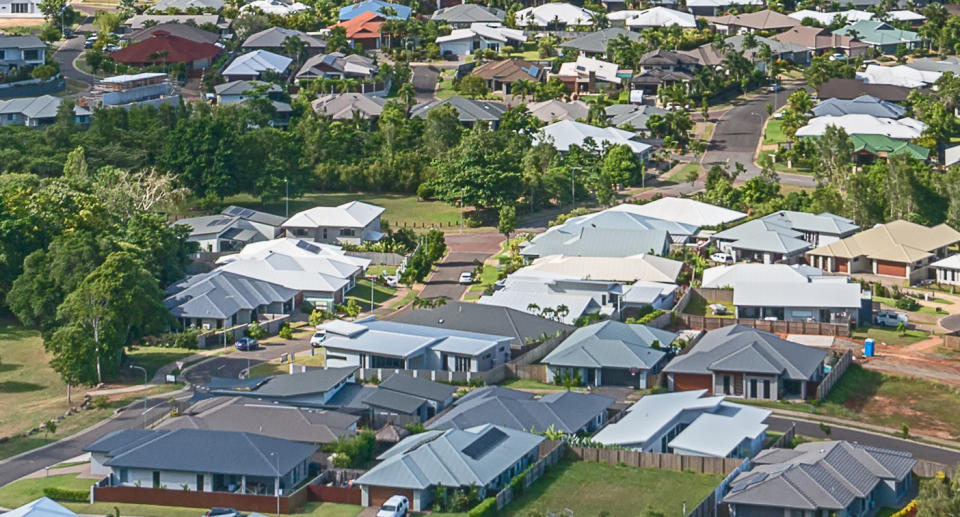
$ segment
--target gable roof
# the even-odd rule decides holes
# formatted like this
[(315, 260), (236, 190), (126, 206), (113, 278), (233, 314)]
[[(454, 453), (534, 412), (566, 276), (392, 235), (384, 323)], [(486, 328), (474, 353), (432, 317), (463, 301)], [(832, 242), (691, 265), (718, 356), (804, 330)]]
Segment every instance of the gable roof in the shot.
[(556, 21), (563, 25), (570, 26), (586, 26), (593, 25), (592, 12), (572, 4), (561, 2), (557, 2), (521, 9), (515, 13), (516, 26), (521, 27), (533, 26), (544, 27)]
[(380, 383), (378, 387), (382, 389), (417, 397), (438, 402), (443, 402), (452, 397), (458, 391), (457, 387), (397, 373), (392, 375)]
[(258, 49), (251, 52), (241, 55), (236, 58), (223, 70), (222, 75), (227, 76), (235, 75), (248, 76), (256, 76), (265, 71), (270, 71), (282, 74), (290, 65), (293, 61), (291, 58), (261, 49)]
[(430, 110), (442, 105), (450, 105), (457, 111), (459, 122), (470, 122), (483, 121), (498, 122), (507, 109), (504, 104), (494, 102), (480, 101), (458, 96), (446, 99), (426, 102), (412, 107), (410, 111), (410, 117), (426, 118)]
[(930, 153), (930, 149), (910, 142), (905, 141), (895, 140), (884, 135), (863, 135), (855, 134), (848, 136), (851, 142), (855, 153), (862, 152), (866, 152), (878, 156), (888, 157), (897, 154), (906, 154), (914, 158), (921, 160), (928, 160)]
[(852, 99), (844, 99), (832, 98), (823, 100), (813, 107), (814, 116), (823, 116), (828, 115), (839, 116), (851, 114), (866, 114), (881, 118), (889, 118), (896, 119), (901, 117), (908, 111), (903, 106), (868, 95), (862, 95)]
[(152, 37), (156, 31), (164, 31), (172, 35), (184, 38), (192, 41), (204, 43), (216, 43), (220, 38), (219, 34), (207, 31), (188, 24), (174, 23), (164, 23), (141, 29), (122, 36), (123, 39), (136, 43)]
[(325, 54), (321, 54), (308, 58), (296, 74), (297, 79), (303, 77), (309, 78), (325, 76), (326, 69), (340, 73), (347, 77), (371, 77), (378, 68), (372, 59), (367, 57), (356, 54), (345, 55), (339, 52)]
[(703, 374), (718, 371), (747, 372), (780, 375), (792, 380), (808, 380), (819, 370), (828, 352), (785, 340), (773, 334), (740, 325), (732, 325), (707, 332), (690, 352), (672, 359), (663, 371), (667, 373), (680, 373)]
[(383, 24), (386, 18), (374, 11), (366, 11), (348, 20), (342, 21), (330, 27), (343, 27), (346, 32), (347, 39), (364, 39), (379, 38), (380, 34), (380, 28)]
[(325, 41), (297, 30), (280, 27), (270, 27), (270, 28), (260, 31), (249, 36), (243, 43), (242, 48), (282, 48), (287, 37), (294, 37), (304, 42), (307, 49), (315, 49), (326, 48), (327, 45)]
[(331, 227), (363, 228), (381, 216), (385, 209), (375, 205), (359, 201), (352, 201), (333, 207), (325, 207), (319, 206), (296, 213), (283, 223), (282, 228), (308, 228)]
[(696, 21), (693, 15), (688, 12), (679, 11), (661, 6), (656, 6), (651, 8), (637, 11), (625, 19), (626, 26), (631, 27), (658, 27), (679, 26), (685, 28), (696, 28)]
[[(38, 120), (55, 118), (59, 107), (63, 100), (61, 97), (56, 97), (49, 95), (43, 95), (38, 97), (24, 97), (5, 100), (0, 100), (0, 114), (7, 114), (18, 113), (30, 119)], [(73, 109), (75, 116), (80, 117), (91, 116), (93, 112), (77, 103)]]
[(463, 430), (428, 431), (407, 437), (378, 457), (382, 461), (355, 481), (359, 485), (412, 489), (425, 489), (432, 486), (454, 487), (473, 486), (486, 486), (498, 476), (537, 448), (544, 437), (494, 425), (485, 425)]
[[(372, 12), (384, 16), (384, 18), (406, 20), (412, 13), (412, 8), (404, 5), (386, 2), (379, 0), (367, 0), (340, 8), (339, 13), (339, 20), (343, 21), (350, 20), (366, 12)], [(388, 16), (383, 15), (384, 9), (392, 9), (397, 14)]]
[(837, 49), (844, 49), (863, 48), (870, 45), (846, 35), (839, 34), (835, 34), (826, 29), (818, 27), (798, 25), (778, 34), (772, 36), (772, 39), (786, 43), (790, 43), (802, 46), (812, 50)]
[(619, 65), (606, 61), (582, 55), (579, 55), (575, 61), (562, 63), (558, 71), (555, 76), (575, 78), (580, 81), (588, 80), (592, 72), (596, 80), (607, 82), (618, 85), (622, 83), (622, 78), (618, 76), (619, 69)]
[(207, 273), (190, 276), (168, 288), (166, 292), (170, 295), (163, 300), (164, 305), (176, 318), (201, 318), (228, 319), (241, 310), (254, 310), (262, 306), (277, 303), (283, 304), (292, 300), (301, 291), (272, 283), (247, 277), (218, 269)]
[(222, 49), (214, 44), (198, 42), (172, 35), (163, 31), (155, 31), (152, 37), (130, 45), (108, 55), (116, 61), (127, 64), (154, 63), (164, 62), (169, 63), (186, 63), (206, 59), (211, 59), (220, 54)]
[(432, 20), (456, 24), (481, 23), (494, 23), (501, 22), (505, 19), (506, 15), (505, 11), (492, 7), (476, 4), (465, 3), (443, 8), (435, 11), (431, 17)]
[(44, 496), (3, 514), (6, 517), (75, 517), (77, 514), (45, 496)]
[(902, 43), (914, 43), (922, 40), (916, 32), (897, 29), (890, 25), (884, 22), (868, 20), (860, 20), (833, 32), (844, 35), (849, 35), (855, 32), (859, 40), (876, 46), (897, 44)]
[(804, 233), (791, 228), (785, 221), (774, 219), (756, 219), (715, 234), (710, 238), (718, 240), (732, 241), (731, 246), (735, 248), (783, 254), (791, 254), (810, 248), (812, 243), (803, 239)]
[(631, 132), (609, 127), (602, 128), (587, 124), (570, 120), (564, 120), (542, 127), (536, 140), (551, 143), (559, 152), (567, 152), (572, 145), (582, 146), (589, 137), (597, 145), (601, 147), (606, 144), (615, 145), (626, 145), (636, 154), (643, 153), (651, 149), (650, 145), (634, 140), (635, 134)]
[(577, 329), (555, 349), (542, 359), (543, 363), (552, 366), (591, 368), (652, 369), (666, 356), (666, 352), (651, 347), (654, 342), (665, 348), (676, 339), (677, 334), (643, 325), (627, 324), (612, 320), (608, 320)]
[(570, 120), (583, 119), (587, 118), (589, 111), (589, 107), (585, 102), (578, 100), (569, 102), (565, 102), (556, 99), (547, 101), (527, 103), (526, 107), (530, 114), (543, 122), (550, 123), (560, 120)]
[(664, 197), (645, 204), (624, 203), (615, 206), (608, 210), (618, 210), (659, 219), (677, 222), (698, 227), (707, 227), (718, 226), (744, 218), (748, 214), (687, 198), (673, 197)]
[(720, 25), (740, 27), (756, 30), (782, 30), (790, 28), (800, 24), (799, 20), (769, 9), (748, 13), (711, 17), (706, 18), (708, 22), (716, 25)]
[(927, 227), (903, 220), (897, 220), (884, 224), (880, 224), (851, 236), (808, 251), (809, 255), (839, 257), (852, 259), (863, 255), (871, 259), (911, 264), (932, 256), (934, 251), (960, 241), (960, 233), (944, 223), (933, 227)]
[(487, 80), (494, 80), (505, 83), (512, 83), (521, 79), (537, 82), (543, 78), (545, 71), (542, 67), (530, 62), (518, 59), (508, 59), (501, 61), (492, 61), (482, 65), (473, 69), (470, 75), (475, 75)]
[(609, 43), (615, 40), (621, 36), (625, 36), (631, 41), (637, 42), (642, 38), (641, 34), (618, 27), (610, 27), (594, 32), (590, 32), (578, 37), (560, 44), (560, 48), (571, 48), (582, 52), (596, 54), (606, 54)]
[(388, 100), (384, 98), (370, 96), (359, 93), (349, 92), (350, 93), (322, 95), (310, 103), (315, 112), (322, 113), (334, 120), (352, 120), (355, 113), (362, 119), (378, 118)]

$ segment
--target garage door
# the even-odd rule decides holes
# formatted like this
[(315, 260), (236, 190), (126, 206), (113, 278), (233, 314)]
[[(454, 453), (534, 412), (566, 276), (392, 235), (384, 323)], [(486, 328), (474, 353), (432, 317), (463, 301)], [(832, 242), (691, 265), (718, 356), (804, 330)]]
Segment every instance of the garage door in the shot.
[(674, 390), (679, 391), (703, 389), (712, 390), (712, 377), (708, 375), (686, 374), (674, 374)]
[(370, 486), (370, 499), (369, 504), (373, 507), (378, 507), (380, 506), (393, 495), (402, 495), (407, 497), (412, 507), (414, 499), (412, 490), (399, 489), (388, 487), (382, 487)]
[(838, 272), (849, 272), (848, 267), (848, 259), (844, 258), (836, 258), (835, 260), (836, 268)]
[(888, 275), (902, 277), (906, 277), (906, 268), (905, 264), (895, 262), (877, 261), (877, 272), (881, 275)]

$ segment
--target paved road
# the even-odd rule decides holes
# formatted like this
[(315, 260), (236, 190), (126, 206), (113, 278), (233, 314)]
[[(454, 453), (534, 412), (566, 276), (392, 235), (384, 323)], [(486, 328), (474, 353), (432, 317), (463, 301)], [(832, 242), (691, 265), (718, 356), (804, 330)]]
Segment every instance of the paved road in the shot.
[(452, 300), (459, 300), (468, 286), (459, 284), (459, 277), (462, 272), (473, 271), (475, 259), (482, 261), (498, 252), (504, 239), (502, 235), (492, 232), (456, 234), (447, 234), (446, 241), (450, 251), (434, 273), (429, 278), (419, 296), (423, 298), (431, 298), (442, 297)]
[(66, 41), (54, 54), (54, 60), (59, 64), (61, 72), (65, 78), (81, 81), (91, 85), (94, 84), (97, 78), (78, 69), (74, 66), (73, 62), (84, 50), (84, 40), (83, 36), (76, 36)]
[(280, 344), (262, 345), (261, 350), (246, 352), (234, 352), (228, 355), (214, 358), (198, 364), (187, 369), (182, 376), (184, 380), (193, 385), (206, 384), (213, 377), (238, 378), (241, 372), (253, 366), (280, 357), (283, 353), (300, 352), (309, 353), (309, 337)]
[[(99, 426), (58, 442), (47, 447), (35, 450), (20, 456), (0, 462), (0, 487), (32, 473), (83, 454), (83, 448), (109, 433), (117, 430), (142, 428), (144, 411), (141, 401), (132, 405), (114, 418), (106, 420)], [(155, 411), (166, 411), (169, 394), (164, 394), (147, 399), (147, 413)], [(177, 395), (176, 399), (186, 399), (191, 397), (192, 393), (186, 392)]]
[[(834, 440), (844, 440), (879, 447), (906, 451), (912, 453), (916, 458), (951, 465), (960, 465), (960, 451), (945, 449), (915, 442), (853, 429), (831, 426), (832, 430), (830, 438)], [(798, 434), (826, 440), (826, 435), (822, 432), (817, 423), (805, 421), (796, 421), (790, 418), (770, 415), (767, 420), (770, 430), (782, 432), (788, 429), (792, 423), (796, 422)]]
[(418, 103), (433, 101), (439, 72), (433, 66), (427, 65), (411, 65), (412, 75), (411, 81), (417, 93), (416, 98)]

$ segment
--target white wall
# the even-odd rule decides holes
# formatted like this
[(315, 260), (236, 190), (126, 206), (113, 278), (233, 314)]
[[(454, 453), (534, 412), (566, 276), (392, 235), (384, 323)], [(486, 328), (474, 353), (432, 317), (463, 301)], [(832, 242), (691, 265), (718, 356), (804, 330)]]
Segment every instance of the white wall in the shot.
[[(196, 491), (197, 472), (160, 471), (160, 488), (164, 488), (172, 490), (181, 490), (183, 484), (187, 484), (189, 491)], [(128, 473), (126, 486), (135, 486), (138, 480), (142, 488), (153, 488), (153, 470), (137, 469), (127, 469)], [(212, 483), (213, 475), (205, 472), (204, 477), (204, 491), (212, 491)], [(119, 480), (120, 476), (119, 469), (114, 469), (115, 478)]]
[(470, 55), (472, 51), (472, 40), (470, 39), (455, 41), (439, 43), (439, 45), (441, 55), (449, 52), (455, 55)]

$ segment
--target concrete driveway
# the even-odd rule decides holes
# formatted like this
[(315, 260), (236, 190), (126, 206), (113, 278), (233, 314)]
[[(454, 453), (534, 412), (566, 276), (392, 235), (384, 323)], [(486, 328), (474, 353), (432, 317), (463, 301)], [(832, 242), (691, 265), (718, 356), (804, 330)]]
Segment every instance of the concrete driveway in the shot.
[(460, 300), (468, 286), (459, 284), (459, 277), (462, 272), (473, 271), (475, 258), (481, 262), (500, 251), (504, 236), (493, 231), (476, 233), (452, 234), (446, 234), (446, 243), (450, 250), (435, 272), (428, 279), (419, 296), (423, 298), (431, 298), (442, 297), (452, 300)]
[(431, 65), (421, 64), (416, 65), (411, 65), (412, 74), (411, 81), (416, 91), (416, 99), (418, 103), (427, 102), (434, 100), (437, 81), (439, 74), (438, 70)]

